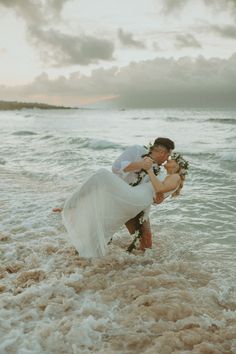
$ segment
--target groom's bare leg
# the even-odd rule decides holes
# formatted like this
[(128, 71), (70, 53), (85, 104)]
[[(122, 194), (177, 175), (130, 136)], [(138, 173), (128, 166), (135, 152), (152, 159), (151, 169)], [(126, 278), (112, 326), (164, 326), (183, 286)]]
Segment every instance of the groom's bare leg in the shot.
[(150, 224), (149, 220), (145, 221), (144, 221), (141, 226), (141, 232), (140, 245), (140, 249), (144, 251), (145, 249), (152, 248), (152, 235), (151, 231)]
[(138, 229), (138, 218), (136, 215), (136, 217), (131, 219), (127, 222), (125, 224), (128, 230), (131, 235), (135, 233)]
[(140, 225), (139, 220), (143, 213), (144, 212), (141, 212), (133, 218), (126, 222), (125, 224), (128, 230), (131, 235), (135, 233), (138, 229), (139, 231)]
[(139, 217), (140, 218), (142, 214), (142, 212), (135, 217), (131, 219), (125, 224), (128, 230), (131, 235), (135, 233), (138, 230), (142, 231), (141, 232), (140, 244), (139, 246), (140, 250), (144, 250), (143, 251), (148, 248), (152, 248), (152, 236), (149, 218), (148, 220), (143, 222), (140, 229)]

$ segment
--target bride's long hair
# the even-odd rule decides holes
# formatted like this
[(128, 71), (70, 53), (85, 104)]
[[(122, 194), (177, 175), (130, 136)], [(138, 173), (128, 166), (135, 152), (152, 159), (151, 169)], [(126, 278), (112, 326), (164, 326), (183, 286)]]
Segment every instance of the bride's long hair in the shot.
[(172, 197), (176, 197), (180, 195), (181, 189), (183, 188), (185, 179), (185, 175), (181, 174), (182, 173), (177, 172), (180, 176), (180, 183), (178, 187), (171, 195)]

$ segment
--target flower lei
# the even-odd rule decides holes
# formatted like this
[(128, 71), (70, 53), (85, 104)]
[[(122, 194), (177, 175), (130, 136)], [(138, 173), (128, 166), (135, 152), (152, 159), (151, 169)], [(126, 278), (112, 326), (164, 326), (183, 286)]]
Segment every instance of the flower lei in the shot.
[[(138, 172), (136, 172), (137, 176), (136, 180), (132, 183), (130, 183), (130, 186), (135, 186), (139, 185), (143, 178), (147, 175), (147, 171), (142, 169)], [(156, 176), (157, 176), (160, 170), (160, 168), (155, 168), (157, 167), (153, 166), (153, 171)]]
[[(136, 248), (136, 244), (137, 240), (140, 240), (142, 236), (141, 230), (142, 222), (143, 224), (142, 218), (144, 214), (143, 210), (139, 215), (138, 222), (138, 226), (137, 224), (138, 229), (136, 231), (132, 236), (134, 236), (133, 240), (126, 250), (127, 252), (131, 253), (134, 248)], [(129, 184), (132, 186), (136, 186), (140, 184), (143, 178), (147, 175), (147, 171), (143, 169), (142, 169), (138, 172), (136, 172), (137, 176), (136, 180), (132, 183)], [(157, 176), (158, 175), (160, 171), (160, 167), (152, 166), (154, 174)], [(142, 155), (142, 158), (147, 156), (149, 157), (150, 155), (150, 147), (152, 147), (152, 145), (150, 142), (149, 147), (144, 146), (149, 150), (149, 152), (146, 154)]]
[(136, 248), (136, 244), (137, 240), (141, 239), (142, 235), (141, 234), (141, 230), (139, 229), (133, 234), (131, 235), (134, 236), (133, 240), (130, 244), (126, 250), (127, 252), (131, 253), (133, 250), (134, 249)]
[[(135, 187), (133, 186), (135, 186), (139, 185), (143, 178), (147, 175), (147, 171), (143, 169), (142, 168), (139, 172), (135, 172), (137, 176), (136, 180), (133, 182), (128, 185)], [(157, 176), (160, 171), (160, 167), (153, 166), (153, 171), (156, 176)], [(150, 153), (149, 151), (147, 154), (142, 155), (142, 159), (144, 157), (149, 157), (150, 155)], [(150, 145), (149, 143), (149, 147), (143, 146), (148, 149), (149, 149), (150, 152), (150, 150)]]
[(173, 152), (171, 155), (171, 159), (176, 161), (179, 165), (181, 169), (181, 174), (185, 176), (186, 175), (188, 174), (189, 165), (188, 161), (183, 158), (181, 154), (177, 152)]

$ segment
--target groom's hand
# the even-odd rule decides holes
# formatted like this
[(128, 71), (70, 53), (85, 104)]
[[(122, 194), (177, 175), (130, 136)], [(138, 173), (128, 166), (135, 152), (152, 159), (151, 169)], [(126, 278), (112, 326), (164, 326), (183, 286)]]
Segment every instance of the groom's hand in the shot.
[(152, 167), (153, 161), (151, 158), (147, 157), (145, 157), (142, 162), (142, 169), (146, 170), (146, 171), (150, 169)]
[(159, 204), (163, 202), (164, 198), (164, 194), (162, 193), (156, 193), (155, 197), (153, 199), (154, 203)]

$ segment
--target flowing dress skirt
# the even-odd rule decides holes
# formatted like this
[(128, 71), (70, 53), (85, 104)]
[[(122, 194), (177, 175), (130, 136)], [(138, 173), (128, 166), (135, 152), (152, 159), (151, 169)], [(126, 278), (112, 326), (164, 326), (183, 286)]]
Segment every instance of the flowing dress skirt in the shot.
[(117, 176), (105, 169), (100, 169), (90, 177), (69, 197), (65, 203), (62, 214), (63, 222), (67, 230), (69, 239), (78, 251), (80, 256), (85, 257), (99, 257), (105, 255), (107, 251), (107, 244), (113, 235), (125, 222), (134, 217), (140, 212), (150, 206), (153, 201), (153, 196), (154, 192), (151, 183), (146, 183), (133, 187), (130, 186)]

